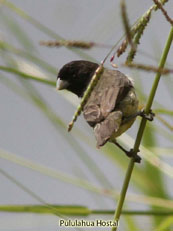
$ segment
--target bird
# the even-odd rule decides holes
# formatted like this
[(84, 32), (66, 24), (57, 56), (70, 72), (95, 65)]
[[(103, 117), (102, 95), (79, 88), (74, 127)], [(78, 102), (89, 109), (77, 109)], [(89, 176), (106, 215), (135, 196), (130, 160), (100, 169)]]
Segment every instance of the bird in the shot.
[[(88, 124), (93, 128), (96, 141), (98, 149), (99, 148), (109, 142), (116, 144), (120, 148), (125, 152), (127, 156), (132, 157), (133, 155), (132, 150), (128, 151), (123, 148), (115, 139), (131, 127), (135, 120), (139, 110), (138, 109), (139, 102), (134, 86), (134, 81), (129, 77), (117, 70), (105, 68), (101, 76), (96, 85), (92, 91), (83, 109), (83, 115)], [(76, 60), (70, 62), (66, 64), (59, 70), (57, 78), (56, 86), (57, 90), (61, 90), (65, 89), (73, 93), (81, 98), (88, 86), (96, 70), (99, 66), (99, 64), (93, 62), (82, 60)], [(141, 159), (136, 153), (135, 157), (135, 161), (139, 163)]]

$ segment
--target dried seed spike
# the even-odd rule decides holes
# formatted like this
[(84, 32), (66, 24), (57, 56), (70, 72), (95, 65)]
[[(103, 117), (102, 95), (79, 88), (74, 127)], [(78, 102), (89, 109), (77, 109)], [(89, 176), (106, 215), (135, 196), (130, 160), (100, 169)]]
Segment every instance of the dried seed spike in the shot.
[(105, 48), (110, 47), (110, 45), (97, 43), (93, 42), (89, 42), (77, 40), (60, 40), (56, 41), (40, 41), (39, 44), (43, 46), (54, 47), (58, 47), (62, 46), (67, 47), (71, 47), (85, 49), (89, 49), (93, 47), (100, 47)]
[(146, 65), (138, 63), (126, 63), (122, 66), (126, 66), (131, 68), (140, 69), (146, 71), (150, 71), (154, 72), (158, 73), (157, 72), (165, 75), (168, 74), (173, 73), (173, 70), (165, 68), (164, 69), (162, 68), (155, 67), (150, 65)]
[(40, 41), (40, 45), (51, 47), (60, 47), (58, 46), (73, 47), (87, 49), (92, 48), (92, 47), (97, 45), (96, 43), (92, 42), (79, 41), (71, 40), (59, 40), (57, 41)]
[(121, 44), (117, 50), (116, 53), (117, 53), (117, 57), (118, 57), (125, 52), (128, 44), (128, 42), (126, 38)]
[(102, 63), (96, 70), (91, 80), (89, 85), (86, 90), (83, 97), (82, 98), (82, 99), (79, 106), (78, 107), (75, 113), (74, 114), (72, 121), (69, 123), (68, 127), (68, 131), (71, 131), (73, 127), (74, 123), (77, 119), (77, 118), (81, 113), (83, 109), (83, 108), (87, 101), (92, 91), (96, 85), (103, 72), (104, 68)]
[(132, 40), (131, 29), (130, 30), (129, 20), (127, 14), (125, 0), (121, 0), (121, 13), (123, 22), (124, 28), (126, 35), (127, 40), (130, 45), (131, 45), (132, 49), (136, 50), (135, 49), (135, 47)]
[(128, 54), (126, 61), (126, 63), (128, 63), (132, 62), (136, 54), (137, 48), (137, 47), (140, 43), (141, 36), (142, 36), (145, 29), (148, 24), (149, 20), (150, 22), (151, 15), (151, 11), (148, 11), (148, 12), (143, 18), (141, 22), (139, 28), (138, 26), (138, 30), (133, 41), (136, 48), (134, 51), (133, 46), (131, 49)]
[(38, 43), (42, 46), (55, 47), (61, 46), (61, 41), (41, 41)]
[(173, 25), (173, 19), (170, 18), (167, 12), (163, 7), (161, 3), (157, 0), (153, 0), (154, 2), (157, 6), (162, 12), (168, 22), (172, 25)]
[[(150, 15), (153, 10), (158, 10), (158, 6), (156, 5), (154, 5), (150, 7), (137, 22), (138, 23), (135, 23), (131, 29), (131, 34), (132, 40), (133, 38), (138, 31), (141, 26), (142, 23), (143, 25), (143, 20), (144, 22), (149, 15)], [(128, 43), (128, 41), (127, 36), (123, 41), (119, 47), (116, 52), (117, 53), (117, 57), (118, 57), (123, 54), (126, 50)], [(167, 0), (162, 0), (160, 1), (163, 6), (167, 1), (168, 3), (168, 0)]]

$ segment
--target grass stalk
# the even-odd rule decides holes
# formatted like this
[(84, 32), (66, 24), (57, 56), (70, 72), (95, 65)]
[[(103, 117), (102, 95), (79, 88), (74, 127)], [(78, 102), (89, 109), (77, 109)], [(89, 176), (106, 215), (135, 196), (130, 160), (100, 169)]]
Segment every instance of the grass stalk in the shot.
[(56, 82), (52, 80), (48, 79), (45, 79), (41, 77), (31, 75), (20, 71), (14, 68), (9, 67), (5, 66), (0, 66), (0, 71), (2, 71), (14, 74), (15, 75), (16, 75), (25, 79), (29, 79), (34, 80), (38, 82), (52, 86), (56, 87), (54, 86), (56, 86)]
[[(122, 188), (120, 196), (118, 203), (117, 208), (115, 211), (114, 217), (114, 221), (119, 221), (125, 199), (126, 194), (131, 177), (135, 163), (135, 159), (136, 158), (132, 157), (129, 164), (125, 177)], [(147, 102), (145, 109), (145, 113), (148, 114), (149, 114), (151, 108), (157, 89), (161, 75), (161, 73), (156, 73), (155, 79), (149, 96)], [(173, 27), (171, 27), (170, 34), (169, 32), (168, 38), (161, 57), (160, 60), (159, 64), (159, 68), (163, 68), (165, 64), (170, 48), (173, 38)], [(137, 154), (143, 135), (145, 128), (147, 120), (144, 118), (142, 118), (140, 125), (135, 142), (133, 150)], [(112, 231), (116, 231), (118, 227), (114, 227), (113, 226)]]
[[(96, 210), (89, 209), (89, 208), (85, 206), (75, 205), (65, 205), (51, 204), (47, 204), (43, 203), (45, 204), (34, 204), (28, 205), (30, 204), (16, 205), (0, 205), (0, 211), (2, 212), (19, 213), (23, 212), (24, 213), (28, 213), (49, 214), (54, 214), (55, 211), (60, 214), (66, 216), (70, 216), (87, 217), (93, 215), (110, 215), (114, 214), (114, 210), (106, 210), (102, 209), (100, 210), (96, 209)], [(161, 210), (123, 210), (121, 215), (140, 216), (171, 216), (173, 215), (173, 211)]]

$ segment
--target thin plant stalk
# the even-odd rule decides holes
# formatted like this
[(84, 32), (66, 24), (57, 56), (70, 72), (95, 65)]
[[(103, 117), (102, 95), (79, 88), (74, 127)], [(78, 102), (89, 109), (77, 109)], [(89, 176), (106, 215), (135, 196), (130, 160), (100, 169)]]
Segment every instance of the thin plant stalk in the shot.
[[(28, 213), (49, 214), (54, 214), (55, 210), (57, 211), (55, 212), (65, 216), (74, 216), (74, 217), (78, 216), (87, 217), (93, 215), (111, 215), (115, 212), (112, 210), (103, 210), (105, 209), (97, 210), (92, 210), (85, 206), (75, 205), (69, 205), (49, 204), (45, 203), (43, 204), (38, 204), (40, 205), (35, 204), (11, 205), (0, 205), (0, 211), (2, 212), (19, 213), (23, 212), (24, 213)], [(121, 215), (141, 216), (171, 216), (173, 215), (173, 211), (172, 210), (166, 211), (168, 210), (123, 210)]]
[(14, 68), (9, 67), (5, 66), (0, 66), (0, 71), (8, 72), (9, 73), (13, 73), (13, 74), (23, 78), (25, 79), (29, 79), (37, 81), (42, 83), (45, 84), (52, 86), (56, 86), (56, 82), (50, 79), (46, 79), (41, 77), (31, 75), (20, 71)]
[[(130, 180), (135, 163), (135, 157), (132, 157), (129, 164), (126, 174), (123, 184), (120, 196), (118, 203), (117, 208), (114, 215), (114, 221), (119, 221), (126, 194)], [(158, 72), (155, 77), (155, 79), (145, 108), (145, 113), (148, 114), (149, 114), (151, 108), (156, 92), (159, 82), (161, 75), (162, 74)], [(159, 68), (163, 68), (165, 64), (170, 48), (173, 38), (173, 27), (171, 27), (171, 31), (170, 32), (165, 46), (159, 63)], [(137, 153), (141, 142), (146, 124), (147, 120), (144, 118), (142, 118), (139, 129), (137, 135), (133, 150), (134, 150), (135, 155)], [(114, 227), (113, 226), (112, 231), (116, 231), (118, 227)]]

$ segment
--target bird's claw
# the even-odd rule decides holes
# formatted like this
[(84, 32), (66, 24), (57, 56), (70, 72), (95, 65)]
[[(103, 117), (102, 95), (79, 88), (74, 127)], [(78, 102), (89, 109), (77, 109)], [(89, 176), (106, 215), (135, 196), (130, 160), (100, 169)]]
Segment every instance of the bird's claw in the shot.
[(155, 112), (154, 114), (150, 108), (150, 110), (148, 114), (146, 114), (146, 112), (144, 110), (144, 109), (140, 111), (139, 115), (144, 118), (150, 121), (153, 121), (155, 116)]
[(135, 153), (133, 149), (130, 149), (130, 151), (128, 151), (119, 144), (116, 140), (112, 140), (111, 142), (115, 144), (117, 146), (130, 158), (132, 158), (133, 157), (135, 161), (135, 162), (140, 163), (141, 161), (141, 157), (136, 154), (141, 151), (138, 149), (137, 152), (136, 151)]
[[(128, 157), (132, 158), (133, 157), (135, 161), (135, 162), (140, 163), (141, 162), (141, 158), (138, 154), (137, 156), (137, 152), (136, 154), (133, 149), (130, 149), (130, 151), (127, 151), (125, 152)], [(136, 151), (139, 152), (139, 151), (140, 150)]]

